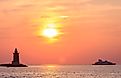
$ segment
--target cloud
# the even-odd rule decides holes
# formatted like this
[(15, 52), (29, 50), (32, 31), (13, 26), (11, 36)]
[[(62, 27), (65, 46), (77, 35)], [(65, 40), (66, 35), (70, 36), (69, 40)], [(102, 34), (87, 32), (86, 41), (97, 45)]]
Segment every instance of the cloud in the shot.
[(108, 5), (117, 6), (121, 6), (121, 0), (93, 0), (89, 2), (90, 4), (99, 5)]
[(12, 12), (21, 10), (25, 8), (31, 7), (33, 3), (32, 0), (28, 0), (24, 1), (25, 0), (18, 0), (20, 1), (16, 0), (0, 0), (0, 4), (1, 8), (0, 6), (0, 11), (4, 13)]
[(5, 2), (10, 0), (0, 0), (0, 2)]
[(97, 4), (98, 4), (102, 1), (96, 0), (75, 0), (77, 1), (73, 0), (66, 1), (64, 0), (51, 0), (53, 1), (47, 0), (44, 1), (40, 0), (35, 0), (37, 1), (33, 0), (18, 0), (20, 1), (16, 0), (1, 0), (2, 2), (1, 4), (0, 2), (1, 8), (0, 6), (0, 11), (4, 13), (16, 12), (20, 13), (22, 12), (27, 13), (25, 12), (33, 13), (31, 12), (37, 13), (41, 11), (41, 12), (47, 10), (57, 11), (65, 13), (64, 11), (68, 12), (66, 13), (70, 12), (70, 14), (73, 10), (73, 12), (77, 12), (84, 9), (92, 9), (92, 11), (94, 7), (94, 9), (98, 8), (96, 9), (100, 8), (101, 5), (98, 6)]

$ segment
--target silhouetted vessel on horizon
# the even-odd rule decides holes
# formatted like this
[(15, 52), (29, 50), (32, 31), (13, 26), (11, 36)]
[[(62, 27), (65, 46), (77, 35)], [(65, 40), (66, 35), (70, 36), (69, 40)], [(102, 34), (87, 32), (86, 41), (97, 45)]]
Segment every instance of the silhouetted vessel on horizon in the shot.
[(98, 61), (91, 65), (115, 65), (117, 64), (106, 60), (104, 62), (102, 59), (98, 59)]
[(19, 58), (19, 54), (17, 48), (15, 48), (15, 50), (13, 54), (13, 59), (12, 64), (0, 64), (0, 66), (9, 67), (29, 67), (27, 65), (21, 64), (20, 63)]

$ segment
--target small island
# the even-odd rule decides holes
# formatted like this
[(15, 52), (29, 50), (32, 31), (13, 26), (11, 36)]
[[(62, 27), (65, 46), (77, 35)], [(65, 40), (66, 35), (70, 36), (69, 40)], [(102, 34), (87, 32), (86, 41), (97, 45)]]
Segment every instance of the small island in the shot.
[(19, 54), (17, 48), (15, 48), (15, 50), (13, 54), (13, 60), (11, 64), (0, 64), (0, 66), (9, 67), (29, 67), (27, 65), (21, 64), (20, 65), (19, 58)]
[(117, 64), (106, 60), (103, 61), (102, 59), (98, 59), (98, 61), (91, 65), (115, 65)]

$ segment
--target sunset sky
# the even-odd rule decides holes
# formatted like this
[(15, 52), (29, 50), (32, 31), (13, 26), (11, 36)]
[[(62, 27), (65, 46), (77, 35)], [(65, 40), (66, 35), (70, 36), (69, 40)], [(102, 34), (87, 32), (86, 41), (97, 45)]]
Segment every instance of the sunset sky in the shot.
[(0, 63), (9, 63), (12, 59), (12, 54), (14, 50), (14, 48), (18, 48), (19, 51), (21, 56), (20, 55), (21, 61), (22, 63), (31, 64), (91, 64), (93, 63), (99, 58), (105, 59), (121, 64), (121, 0), (0, 0)]

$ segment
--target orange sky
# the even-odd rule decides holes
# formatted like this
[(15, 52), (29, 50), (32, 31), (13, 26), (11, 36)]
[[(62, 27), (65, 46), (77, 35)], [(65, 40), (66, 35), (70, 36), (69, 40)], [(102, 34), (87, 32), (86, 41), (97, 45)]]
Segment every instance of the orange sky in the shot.
[[(97, 60), (99, 58), (107, 59), (119, 63), (117, 64), (121, 64), (121, 20), (121, 0), (67, 0), (43, 0), (10, 0), (0, 0), (0, 45), (1, 43), (0, 52), (0, 63), (9, 62), (12, 60), (12, 53), (15, 47), (19, 48), (21, 60), (23, 63), (32, 64), (90, 64)], [(57, 28), (62, 34), (58, 36), (56, 42), (49, 43), (46, 38), (45, 38), (38, 33), (42, 31), (44, 26), (45, 25), (51, 23), (49, 22), (54, 22), (60, 28)]]

